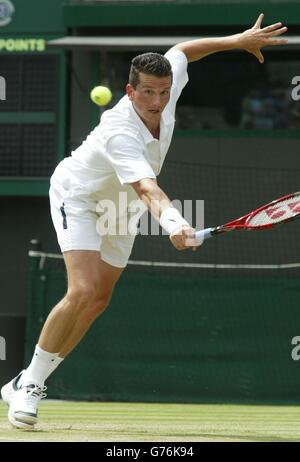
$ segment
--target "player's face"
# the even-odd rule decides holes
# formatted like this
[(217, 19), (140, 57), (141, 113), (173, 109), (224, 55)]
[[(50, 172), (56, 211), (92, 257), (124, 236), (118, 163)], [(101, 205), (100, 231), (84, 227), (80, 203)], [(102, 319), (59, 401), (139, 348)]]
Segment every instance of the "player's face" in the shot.
[(130, 100), (131, 100), (136, 111), (147, 126), (153, 127), (159, 125), (161, 114), (168, 102), (169, 103), (172, 80), (172, 76), (162, 77), (158, 77), (142, 73), (139, 73), (139, 82), (135, 89), (129, 84), (127, 86), (127, 93)]

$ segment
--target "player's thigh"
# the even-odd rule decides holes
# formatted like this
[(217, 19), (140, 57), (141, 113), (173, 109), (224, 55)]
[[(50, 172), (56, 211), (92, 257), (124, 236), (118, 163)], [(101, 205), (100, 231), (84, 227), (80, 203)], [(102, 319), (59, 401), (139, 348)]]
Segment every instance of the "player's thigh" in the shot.
[(101, 252), (102, 260), (107, 263), (115, 267), (123, 269), (126, 267), (135, 241), (135, 236), (130, 234), (124, 235), (112, 235), (108, 234), (108, 235), (103, 236), (101, 244)]
[(90, 293), (95, 295), (100, 298), (109, 298), (113, 290), (115, 285), (122, 273), (123, 269), (111, 265), (101, 259), (101, 255), (99, 251), (87, 250), (70, 250), (63, 253), (67, 271), (68, 283), (68, 291), (82, 292), (86, 294)]
[(72, 197), (68, 196), (68, 192), (64, 191), (62, 187), (54, 182), (51, 186), (49, 194), (50, 198), (51, 214), (53, 222), (57, 235), (58, 242), (61, 249), (62, 253), (72, 250), (87, 250), (100, 251), (101, 241), (101, 237), (97, 231), (97, 225), (98, 215), (96, 212), (96, 204), (85, 197)]

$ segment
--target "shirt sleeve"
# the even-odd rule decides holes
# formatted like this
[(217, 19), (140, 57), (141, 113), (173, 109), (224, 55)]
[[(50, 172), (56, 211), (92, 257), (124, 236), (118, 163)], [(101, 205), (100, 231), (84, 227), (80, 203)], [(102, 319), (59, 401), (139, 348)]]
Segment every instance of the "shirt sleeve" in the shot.
[(188, 61), (186, 55), (180, 50), (174, 49), (170, 49), (164, 56), (167, 58), (171, 65), (173, 74), (172, 89), (172, 99), (177, 101), (183, 89), (188, 82), (189, 78), (188, 77), (187, 69), (188, 65)]
[(137, 139), (131, 136), (119, 134), (110, 138), (107, 143), (107, 156), (108, 160), (114, 169), (121, 184), (130, 183), (146, 178), (151, 178), (156, 179), (156, 176), (153, 170), (143, 154), (143, 144)]

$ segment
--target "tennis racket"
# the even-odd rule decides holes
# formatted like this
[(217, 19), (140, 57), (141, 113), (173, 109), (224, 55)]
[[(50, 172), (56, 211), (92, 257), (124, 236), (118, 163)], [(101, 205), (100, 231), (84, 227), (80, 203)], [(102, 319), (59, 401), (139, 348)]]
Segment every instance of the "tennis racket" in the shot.
[(248, 231), (259, 230), (265, 230), (270, 229), (280, 224), (287, 223), (300, 217), (300, 192), (296, 192), (291, 194), (286, 195), (267, 204), (235, 220), (214, 228), (208, 228), (195, 232), (195, 241), (200, 244), (205, 240), (211, 237), (227, 232), (235, 230), (244, 230)]

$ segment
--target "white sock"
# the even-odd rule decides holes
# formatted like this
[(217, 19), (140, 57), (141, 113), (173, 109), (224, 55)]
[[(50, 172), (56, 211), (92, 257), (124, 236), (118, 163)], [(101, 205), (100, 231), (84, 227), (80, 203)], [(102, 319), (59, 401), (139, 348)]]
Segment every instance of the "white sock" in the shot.
[[(19, 386), (27, 384), (36, 384), (42, 387), (46, 379), (50, 374), (49, 372), (52, 368), (57, 357), (59, 353), (50, 353), (43, 350), (37, 345), (36, 346), (33, 357), (31, 362), (20, 378), (19, 382)], [(54, 366), (53, 370), (56, 368)]]
[(57, 356), (51, 364), (50, 368), (49, 369), (46, 378), (45, 376), (45, 381), (54, 371), (64, 359), (58, 356)]

